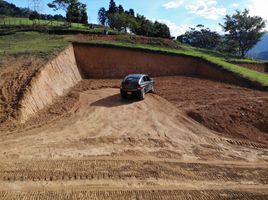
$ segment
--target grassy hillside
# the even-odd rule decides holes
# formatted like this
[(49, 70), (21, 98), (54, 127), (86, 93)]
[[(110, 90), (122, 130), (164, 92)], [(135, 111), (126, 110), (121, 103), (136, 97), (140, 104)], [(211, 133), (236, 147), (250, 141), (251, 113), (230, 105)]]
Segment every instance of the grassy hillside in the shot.
[[(215, 64), (220, 67), (237, 74), (242, 77), (259, 83), (263, 86), (268, 87), (268, 75), (254, 71), (229, 63), (230, 59), (235, 59), (227, 55), (222, 54), (218, 52), (195, 48), (183, 45), (178, 46), (180, 47), (175, 48), (159, 46), (156, 44), (152, 45), (150, 44), (138, 43), (140, 42), (132, 43), (118, 40), (116, 41), (103, 41), (107, 38), (97, 39), (89, 41), (85, 40), (83, 41), (86, 42), (102, 45), (116, 46), (123, 47), (139, 49), (144, 49), (153, 51), (183, 55), (199, 58)], [(59, 36), (55, 36), (41, 33), (33, 32), (22, 32), (11, 35), (0, 36), (0, 56), (6, 55), (29, 54), (45, 54), (47, 55), (52, 53), (63, 48), (70, 43), (79, 40), (74, 36), (70, 41), (69, 37)], [(239, 60), (244, 62), (248, 60)]]
[[(46, 20), (37, 20), (33, 21), (28, 19), (29, 18), (24, 18), (4, 17), (5, 18), (0, 17), (0, 31), (5, 34), (0, 34), (1, 35), (7, 34), (14, 33), (25, 30), (32, 31), (38, 30), (43, 31), (53, 31), (60, 34), (73, 34), (77, 33), (94, 34), (100, 34), (103, 32), (103, 28), (91, 28), (88, 26), (83, 24), (77, 23), (71, 23), (70, 26), (65, 25), (64, 21)], [(109, 29), (109, 34), (113, 35), (117, 35), (124, 34), (114, 30)]]
[(11, 34), (13, 35), (0, 36), (0, 56), (9, 55), (33, 54), (40, 55), (47, 55), (52, 54), (52, 53), (65, 47), (69, 42), (62, 36), (56, 36), (45, 34), (34, 32), (19, 32), (21, 33)]

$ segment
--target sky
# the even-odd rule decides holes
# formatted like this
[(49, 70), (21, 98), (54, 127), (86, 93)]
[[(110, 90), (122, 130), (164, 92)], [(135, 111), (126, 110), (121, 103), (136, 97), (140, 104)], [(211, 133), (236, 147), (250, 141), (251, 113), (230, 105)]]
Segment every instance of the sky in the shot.
[[(263, 17), (268, 22), (267, 0), (115, 0), (117, 5), (121, 4), (126, 10), (133, 8), (135, 12), (144, 15), (149, 19), (154, 20), (167, 24), (171, 31), (172, 36), (177, 36), (182, 34), (190, 28), (188, 27), (194, 27), (198, 24), (202, 24), (214, 31), (222, 33), (222, 30), (219, 23), (223, 23), (223, 19), (226, 14), (232, 15), (237, 10), (241, 11), (246, 8), (250, 10), (250, 14)], [(80, 0), (80, 2), (87, 4), (89, 19), (89, 23), (98, 23), (97, 14), (100, 7), (108, 8), (110, 0)], [(55, 12), (47, 7), (47, 4), (53, 0), (41, 0), (40, 12), (48, 14), (64, 14), (64, 12), (60, 11)], [(31, 0), (6, 0), (20, 7), (28, 7), (32, 8)], [(268, 28), (266, 28), (267, 32)]]

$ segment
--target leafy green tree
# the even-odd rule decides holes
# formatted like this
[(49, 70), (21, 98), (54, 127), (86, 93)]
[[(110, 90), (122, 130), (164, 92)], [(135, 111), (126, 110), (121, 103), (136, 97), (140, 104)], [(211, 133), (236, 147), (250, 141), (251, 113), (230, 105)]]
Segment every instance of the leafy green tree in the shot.
[(107, 12), (109, 14), (114, 14), (118, 11), (117, 10), (116, 4), (114, 0), (110, 0), (109, 8)]
[(218, 46), (217, 45), (217, 50), (223, 52), (233, 55), (238, 56), (239, 48), (237, 41), (231, 40), (227, 38), (224, 35), (221, 39), (221, 40)]
[(80, 21), (80, 12), (79, 8), (80, 4), (78, 1), (79, 0), (70, 0), (70, 4), (67, 9), (67, 12), (66, 17), (68, 22), (79, 23)]
[(80, 16), (81, 14), (80, 19), (80, 23), (84, 24), (88, 24), (88, 19), (87, 10), (87, 6), (88, 5), (84, 4), (81, 3), (79, 8), (80, 12)]
[(66, 13), (66, 17), (67, 21), (71, 23), (72, 22), (78, 23), (82, 20), (85, 24), (87, 22), (87, 18), (86, 5), (81, 3), (77, 0), (54, 0), (50, 3), (48, 3), (48, 7), (49, 7), (55, 10), (64, 10)]
[(157, 37), (168, 38), (172, 37), (170, 35), (170, 30), (168, 26), (166, 24), (160, 23), (156, 21), (155, 20), (154, 27), (154, 32), (155, 32), (154, 36)]
[(138, 24), (137, 28), (133, 31), (135, 34), (140, 35), (151, 37), (155, 36), (154, 35), (154, 26), (153, 22), (149, 21), (151, 20), (146, 19), (146, 17), (142, 15), (140, 15), (138, 14), (136, 18)]
[(98, 20), (100, 24), (104, 26), (105, 24), (106, 26), (107, 18), (107, 13), (105, 8), (103, 7), (99, 9), (98, 14)]
[(122, 5), (119, 5), (117, 9), (117, 11), (119, 14), (123, 14), (124, 13), (124, 9)]
[(247, 52), (259, 41), (264, 34), (265, 22), (262, 18), (257, 16), (253, 16), (253, 17), (249, 15), (249, 10), (245, 9), (243, 12), (237, 11), (236, 12), (236, 13), (231, 16), (230, 15), (226, 15), (224, 19), (225, 20), (224, 25), (220, 24), (225, 32), (227, 32), (226, 37), (229, 41), (236, 41), (238, 45), (239, 49), (239, 55), (243, 58), (244, 58)]
[(29, 19), (32, 20), (36, 20), (40, 19), (40, 15), (37, 11), (33, 11), (29, 16)]
[(129, 9), (129, 15), (133, 17), (135, 17), (135, 14), (134, 9)]
[(54, 11), (61, 10), (65, 10), (63, 11), (67, 12), (67, 10), (70, 4), (70, 0), (53, 0), (52, 2), (47, 4), (49, 8), (55, 9), (54, 10)]
[(195, 47), (211, 49), (215, 49), (219, 44), (221, 40), (221, 36), (216, 32), (212, 31), (208, 28), (205, 28), (204, 25), (199, 24), (194, 28), (190, 28), (190, 30), (185, 32), (185, 34), (178, 36), (177, 39), (178, 40), (183, 43), (185, 43)]

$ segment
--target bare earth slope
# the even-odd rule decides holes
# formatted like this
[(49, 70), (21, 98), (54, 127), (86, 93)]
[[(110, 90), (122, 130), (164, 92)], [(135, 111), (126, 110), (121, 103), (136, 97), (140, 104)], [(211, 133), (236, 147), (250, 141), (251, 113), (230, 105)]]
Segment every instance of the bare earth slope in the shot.
[[(106, 88), (97, 89), (89, 82), (85, 81), (79, 84), (83, 89), (75, 88), (78, 92), (77, 101), (73, 102), (68, 114), (38, 127), (11, 132), (4, 131), (0, 132), (0, 199), (61, 199), (187, 199), (268, 199), (268, 152), (266, 147), (259, 143), (220, 136), (185, 115), (184, 110), (180, 109), (156, 94), (147, 94), (145, 101), (121, 100), (117, 88), (110, 88), (116, 81), (100, 83)], [(67, 102), (63, 98), (62, 103)]]

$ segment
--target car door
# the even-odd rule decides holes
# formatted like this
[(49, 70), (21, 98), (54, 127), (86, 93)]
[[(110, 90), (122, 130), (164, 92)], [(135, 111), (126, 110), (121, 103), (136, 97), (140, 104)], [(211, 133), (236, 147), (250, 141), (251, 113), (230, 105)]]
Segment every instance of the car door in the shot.
[(146, 77), (145, 80), (146, 78), (147, 92), (148, 92), (152, 90), (152, 81), (147, 75)]
[(144, 87), (145, 91), (146, 92), (147, 92), (147, 88), (148, 90), (147, 85), (147, 81), (146, 76), (143, 76), (141, 80), (141, 86)]

